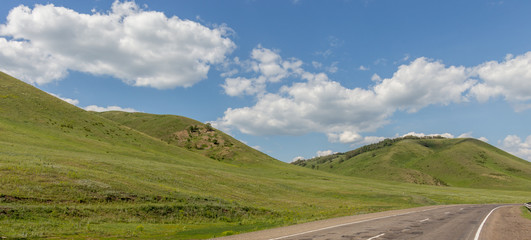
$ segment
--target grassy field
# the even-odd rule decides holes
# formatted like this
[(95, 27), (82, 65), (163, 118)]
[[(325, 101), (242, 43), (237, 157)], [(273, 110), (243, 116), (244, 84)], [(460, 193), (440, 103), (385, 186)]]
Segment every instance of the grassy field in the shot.
[[(283, 163), (256, 151), (217, 131), (212, 132), (200, 130), (209, 127), (193, 120), (178, 122), (182, 117), (117, 113), (116, 118), (82, 110), (8, 76), (0, 72), (0, 237), (23, 238), (121, 239), (126, 238), (151, 239), (175, 239), (206, 238), (293, 224), (333, 217), (436, 204), (473, 203), (522, 203), (531, 198), (531, 191), (445, 187), (402, 183), (338, 175)], [(191, 131), (188, 137), (193, 144), (184, 147), (175, 133), (187, 129)], [(221, 140), (232, 143), (221, 145)], [(125, 119), (133, 120), (128, 124)]]
[(297, 162), (299, 165), (328, 172), (351, 176), (423, 184), (462, 187), (531, 191), (531, 163), (518, 158), (479, 140), (471, 139), (422, 139), (409, 138), (405, 139), (398, 139), (393, 142), (389, 140), (376, 144), (370, 149), (360, 149), (349, 152)]

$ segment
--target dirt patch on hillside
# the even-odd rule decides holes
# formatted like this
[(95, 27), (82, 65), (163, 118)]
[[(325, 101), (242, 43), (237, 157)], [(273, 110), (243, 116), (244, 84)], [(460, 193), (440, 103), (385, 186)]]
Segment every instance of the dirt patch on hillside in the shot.
[(503, 207), (494, 211), (491, 215), (486, 223), (485, 227), (481, 234), (480, 239), (483, 240), (503, 240), (512, 239), (516, 240), (523, 239), (531, 239), (531, 220), (524, 218), (522, 214), (521, 206), (516, 205), (514, 206)]

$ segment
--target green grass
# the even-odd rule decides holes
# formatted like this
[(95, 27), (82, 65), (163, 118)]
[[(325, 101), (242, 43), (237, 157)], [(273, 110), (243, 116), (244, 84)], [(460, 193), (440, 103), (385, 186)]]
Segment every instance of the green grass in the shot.
[(530, 211), (527, 207), (523, 206), (521, 207), (522, 211), (522, 216), (526, 218), (531, 220), (531, 209)]
[(278, 161), (242, 143), (228, 135), (211, 127), (209, 124), (204, 124), (192, 119), (180, 116), (170, 115), (159, 115), (143, 113), (131, 113), (113, 111), (109, 112), (98, 113), (102, 116), (123, 125), (139, 131), (147, 135), (165, 142), (171, 145), (177, 146), (203, 155), (215, 160), (233, 163), (234, 164), (245, 164), (255, 162), (278, 162)]
[(422, 184), (463, 187), (495, 189), (505, 189), (531, 191), (531, 163), (513, 156), (479, 140), (471, 139), (403, 139), (390, 144), (376, 144), (374, 148), (367, 151), (360, 150), (297, 162), (297, 165), (343, 175)]
[[(207, 238), (305, 222), (333, 217), (436, 204), (473, 203), (526, 202), (531, 196), (531, 191), (444, 187), (410, 184), (339, 175), (295, 166), (275, 160), (244, 145), (217, 131), (208, 133), (230, 140), (231, 158), (217, 159), (208, 155), (212, 149), (190, 149), (171, 141), (172, 134), (200, 124), (190, 119), (179, 124), (181, 117), (144, 114), (113, 113), (118, 119), (77, 108), (4, 74), (0, 74), (0, 237), (21, 238), (121, 239), (126, 238), (151, 239), (176, 239)], [(202, 135), (192, 135), (191, 141), (201, 141)], [(121, 122), (130, 118), (131, 123)]]

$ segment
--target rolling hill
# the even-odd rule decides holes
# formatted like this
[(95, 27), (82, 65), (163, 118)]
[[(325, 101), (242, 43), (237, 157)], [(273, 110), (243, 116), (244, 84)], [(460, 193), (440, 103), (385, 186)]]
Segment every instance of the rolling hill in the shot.
[(370, 145), (345, 153), (338, 153), (333, 155), (295, 162), (294, 164), (305, 167), (343, 175), (402, 182), (432, 185), (462, 187), (500, 189), (531, 190), (531, 163), (507, 153), (482, 141), (474, 139), (454, 139), (406, 137), (392, 140), (388, 139), (382, 142)]
[(531, 198), (531, 191), (480, 189), (428, 186), (384, 181), (340, 175), (294, 166), (271, 158), (206, 125), (193, 120), (175, 116), (117, 112), (101, 113), (89, 112), (67, 103), (17, 79), (0, 72), (0, 238), (39, 238), (100, 239), (132, 238), (175, 239), (206, 238), (286, 225), (339, 216), (434, 204), (468, 203), (523, 202)]
[(172, 115), (161, 115), (142, 113), (132, 113), (111, 111), (109, 112), (98, 113), (102, 116), (123, 125), (139, 131), (168, 143), (198, 153), (215, 160), (239, 164), (257, 162), (272, 162), (278, 161), (242, 143), (228, 135), (220, 131), (215, 129), (208, 124), (204, 124), (195, 120), (180, 116)]

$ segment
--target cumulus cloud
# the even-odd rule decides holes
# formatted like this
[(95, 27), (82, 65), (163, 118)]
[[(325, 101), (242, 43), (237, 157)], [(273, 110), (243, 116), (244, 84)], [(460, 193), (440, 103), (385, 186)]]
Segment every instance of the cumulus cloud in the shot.
[[(453, 134), (447, 133), (426, 134), (422, 133), (410, 132), (401, 136), (404, 137), (408, 136), (423, 137), (437, 137), (452, 138), (456, 138)], [(460, 134), (457, 138), (473, 138), (486, 142), (488, 142), (488, 139), (484, 137), (478, 137), (480, 138), (473, 137), (471, 132), (467, 132), (467, 133)]]
[(132, 112), (138, 112), (138, 111), (132, 108), (124, 108), (117, 106), (112, 106), (102, 107), (94, 105), (90, 105), (84, 108), (87, 111), (101, 112), (112, 111)]
[(107, 75), (115, 77), (131, 85), (151, 87), (161, 89), (190, 86), (207, 77), (210, 66), (224, 62), (227, 55), (233, 51), (235, 44), (227, 37), (231, 30), (224, 25), (210, 28), (193, 21), (180, 19), (176, 16), (166, 17), (164, 13), (142, 9), (133, 2), (125, 2), (115, 1), (112, 5), (111, 10), (105, 13), (95, 12), (88, 14), (83, 14), (64, 7), (57, 7), (52, 4), (44, 5), (35, 5), (33, 9), (22, 4), (9, 12), (6, 24), (0, 25), (0, 70), (32, 84), (44, 84), (64, 78), (70, 70), (79, 71), (97, 75)]
[(322, 63), (316, 61), (312, 61), (312, 66), (317, 69), (323, 68), (322, 67)]
[(374, 130), (386, 123), (388, 117), (393, 110), (375, 102), (374, 92), (362, 89), (349, 89), (342, 86), (337, 82), (330, 81), (325, 74), (318, 74), (304, 73), (301, 77), (307, 81), (295, 83), (291, 86), (283, 86), (278, 93), (268, 93), (258, 97), (257, 102), (254, 106), (226, 110), (224, 116), (216, 121), (216, 125), (236, 128), (245, 134), (264, 135), (300, 135), (317, 130), (329, 134), (332, 139), (336, 138), (331, 134), (338, 134), (337, 140), (345, 142), (350, 139), (358, 132)]
[(441, 104), (446, 105), (455, 102), (461, 102), (467, 99), (462, 95), (474, 84), (474, 80), (468, 80), (469, 76), (465, 67), (446, 66), (440, 62), (427, 59), (428, 58), (419, 58), (406, 65), (401, 65), (394, 74), (392, 78), (384, 79), (378, 85), (374, 87), (374, 91), (377, 96), (384, 104), (398, 109), (407, 110), (410, 112), (415, 112), (424, 107), (434, 104)]
[(367, 136), (363, 138), (363, 142), (362, 140), (359, 144), (363, 144), (365, 145), (375, 143), (377, 143), (384, 140), (385, 138), (386, 137), (372, 136)]
[(508, 152), (524, 159), (531, 161), (531, 135), (527, 136), (527, 137), (524, 142), (519, 136), (515, 135), (509, 135), (503, 140), (502, 144), (502, 148)]
[(383, 80), (382, 79), (378, 74), (373, 74), (371, 78), (371, 81), (378, 83), (379, 83)]
[[(458, 136), (457, 138), (474, 138), (476, 137), (473, 137), (471, 132), (466, 132), (468, 133), (464, 133)], [(488, 139), (485, 137), (479, 137), (480, 138), (475, 138), (477, 139), (485, 142), (488, 142)]]
[(317, 151), (317, 157), (318, 157), (328, 156), (333, 154), (336, 153), (331, 150), (325, 150), (323, 151)]
[[(366, 88), (347, 88), (329, 78), (326, 73), (312, 73), (305, 70), (300, 59), (283, 60), (279, 53), (259, 46), (253, 52), (247, 72), (252, 72), (254, 76), (240, 76), (226, 79), (224, 87), (227, 95), (251, 95), (257, 97), (253, 106), (226, 109), (223, 117), (217, 119), (214, 124), (223, 129), (237, 129), (244, 134), (263, 135), (302, 135), (311, 132), (320, 132), (326, 134), (330, 142), (351, 143), (366, 141), (360, 134), (373, 131), (387, 124), (391, 116), (397, 111), (406, 111), (412, 113), (431, 105), (445, 105), (470, 101), (473, 97), (479, 100), (490, 98), (492, 94), (507, 94), (507, 99), (519, 104), (521, 110), (531, 106), (526, 101), (531, 98), (531, 90), (526, 90), (531, 81), (531, 61), (531, 52), (516, 57), (510, 56), (503, 63), (489, 62), (473, 67), (447, 66), (440, 61), (420, 57), (398, 67), (397, 71), (389, 78), (382, 78), (375, 73), (371, 79), (376, 85)], [(288, 77), (291, 82), (283, 82), (278, 91), (267, 91), (267, 84), (281, 82)], [(517, 89), (517, 82), (522, 82), (522, 89)], [(453, 138), (453, 135), (446, 133), (443, 137)], [(323, 66), (317, 63), (311, 64), (316, 68)], [(284, 63), (290, 63), (291, 68), (287, 68)], [(505, 78), (509, 78), (508, 83), (503, 82)], [(424, 134), (410, 133), (420, 136)]]
[(330, 73), (336, 73), (339, 69), (337, 65), (338, 65), (338, 62), (333, 62), (331, 65), (326, 68), (326, 70)]
[(404, 137), (408, 136), (423, 137), (438, 137), (438, 136), (446, 138), (454, 138), (454, 135), (450, 134), (451, 133), (434, 134), (428, 134), (412, 132), (410, 132), (401, 136)]
[[(95, 105), (90, 105), (83, 108), (83, 109), (87, 111), (101, 112), (112, 111), (134, 112), (140, 112), (132, 108), (124, 108), (117, 106), (112, 106), (102, 107)], [(76, 106), (80, 104), (79, 100), (75, 99), (61, 97), (60, 95), (49, 93), (49, 94), (62, 100), (68, 103)]]
[(330, 133), (328, 134), (328, 138), (330, 142), (334, 142), (349, 143), (356, 142), (362, 139), (362, 136), (359, 134), (355, 132), (349, 131), (345, 131), (341, 133)]
[(230, 96), (238, 96), (247, 95), (264, 94), (266, 90), (266, 83), (277, 83), (290, 76), (298, 76), (302, 71), (301, 67), (302, 61), (295, 59), (283, 60), (279, 54), (275, 51), (258, 46), (257, 48), (253, 49), (250, 60), (240, 64), (246, 72), (252, 72), (255, 77), (244, 77), (226, 78), (225, 82), (222, 86), (224, 89), (226, 94)]
[[(253, 78), (242, 77), (226, 79), (225, 90), (228, 95), (248, 94), (256, 96), (256, 104), (252, 106), (226, 110), (223, 117), (218, 119), (215, 124), (221, 128), (236, 128), (243, 133), (258, 135), (300, 135), (316, 131), (325, 133), (331, 142), (351, 143), (365, 140), (359, 133), (373, 131), (388, 123), (388, 119), (396, 110), (407, 110), (412, 112), (431, 104), (447, 104), (466, 100), (463, 96), (464, 92), (474, 83), (467, 78), (467, 72), (464, 67), (446, 67), (442, 63), (424, 58), (417, 59), (408, 65), (402, 65), (392, 78), (384, 79), (379, 78), (376, 87), (367, 89), (359, 88), (350, 89), (343, 86), (338, 82), (332, 80), (324, 73), (311, 73), (304, 70), (299, 60), (293, 60), (288, 61), (293, 67), (288, 70), (281, 67), (286, 61), (281, 58), (279, 54), (259, 46), (254, 50), (269, 56), (267, 62), (254, 56), (251, 61), (255, 61), (253, 71), (262, 74)], [(280, 80), (289, 75), (294, 81), (290, 84), (284, 84), (277, 93), (266, 92), (266, 84), (271, 81), (258, 79), (268, 79), (271, 75)], [(263, 62), (275, 63), (268, 75), (259, 66)]]
[(305, 160), (305, 158), (301, 156), (296, 156), (298, 157), (293, 158), (291, 162), (294, 162), (300, 160)]
[(49, 93), (49, 94), (66, 102), (73, 105), (77, 105), (79, 104), (79, 100), (75, 99), (68, 98), (64, 98), (58, 95), (51, 93)]
[(490, 61), (479, 65), (473, 68), (473, 72), (484, 82), (479, 83), (470, 89), (470, 95), (474, 97), (481, 102), (485, 102), (491, 98), (502, 97), (506, 100), (511, 103), (516, 111), (523, 111), (531, 108), (531, 51), (516, 57), (510, 54), (506, 56), (505, 61), (500, 62), (496, 61)]

